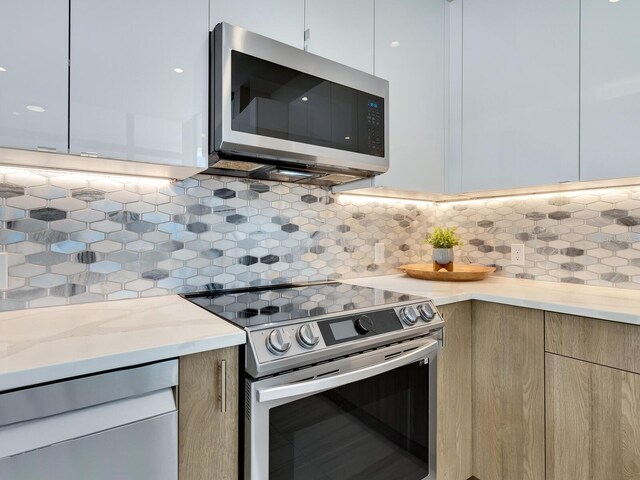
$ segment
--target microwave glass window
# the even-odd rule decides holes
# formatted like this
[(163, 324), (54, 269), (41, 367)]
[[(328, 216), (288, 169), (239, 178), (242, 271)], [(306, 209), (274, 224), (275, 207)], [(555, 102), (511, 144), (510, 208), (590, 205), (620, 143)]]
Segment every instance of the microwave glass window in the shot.
[(231, 94), (232, 116), (232, 129), (236, 131), (377, 156), (384, 157), (384, 100), (385, 99), (232, 50), (232, 90)]
[(429, 367), (413, 364), (387, 373), (308, 397), (271, 409), (269, 421), (269, 480), (421, 480), (429, 474), (429, 418)]

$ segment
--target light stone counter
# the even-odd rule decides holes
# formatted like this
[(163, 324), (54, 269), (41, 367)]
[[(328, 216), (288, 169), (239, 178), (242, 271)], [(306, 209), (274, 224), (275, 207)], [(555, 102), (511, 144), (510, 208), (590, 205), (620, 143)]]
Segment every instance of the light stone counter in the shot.
[(245, 343), (245, 332), (176, 295), (15, 311), (0, 313), (0, 391), (101, 371), (135, 365)]
[(476, 282), (437, 282), (414, 279), (402, 274), (356, 279), (342, 280), (346, 283), (383, 289), (433, 298), (437, 306), (472, 299), (595, 318), (632, 324), (640, 325), (640, 291), (632, 290), (590, 286), (498, 277), (491, 277), (485, 280)]

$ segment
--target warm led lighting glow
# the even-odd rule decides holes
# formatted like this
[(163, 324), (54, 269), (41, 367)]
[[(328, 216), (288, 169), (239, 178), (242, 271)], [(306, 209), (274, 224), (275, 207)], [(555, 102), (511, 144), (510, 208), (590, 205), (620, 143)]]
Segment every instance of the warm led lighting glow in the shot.
[(42, 106), (34, 105), (28, 105), (27, 104), (26, 109), (32, 112), (41, 113), (45, 112), (45, 110)]
[(0, 72), (5, 72), (7, 71), (6, 68), (0, 66)]
[(408, 204), (433, 204), (433, 202), (422, 200), (401, 199), (397, 198), (369, 196), (348, 194), (339, 194), (337, 197), (338, 201), (342, 201), (358, 205), (362, 205), (366, 204), (375, 203), (387, 205)]
[(305, 96), (300, 99), (304, 102), (307, 102), (308, 101), (308, 97)]
[(640, 191), (640, 186), (623, 186), (621, 187), (604, 187), (588, 189), (565, 191), (547, 192), (535, 194), (527, 194), (504, 196), (500, 196), (480, 198), (445, 201), (438, 204), (439, 208), (446, 207), (450, 205), (489, 203), (536, 200), (537, 199), (544, 199), (562, 197), (571, 198), (586, 195), (602, 195), (619, 193), (623, 191)]
[(617, 3), (621, 0), (609, 0), (610, 3)]
[(65, 176), (69, 176), (88, 181), (109, 179), (123, 183), (131, 183), (151, 185), (159, 187), (170, 184), (172, 180), (164, 178), (110, 174), (89, 173), (65, 170), (50, 169), (33, 167), (19, 167), (0, 165), (0, 174), (31, 173), (37, 174), (42, 173), (50, 175)]
[(179, 74), (184, 72), (184, 70), (178, 67), (173, 69), (174, 72)]
[(400, 42), (398, 41), (394, 41), (390, 42), (390, 47), (395, 48), (399, 47), (400, 46)]

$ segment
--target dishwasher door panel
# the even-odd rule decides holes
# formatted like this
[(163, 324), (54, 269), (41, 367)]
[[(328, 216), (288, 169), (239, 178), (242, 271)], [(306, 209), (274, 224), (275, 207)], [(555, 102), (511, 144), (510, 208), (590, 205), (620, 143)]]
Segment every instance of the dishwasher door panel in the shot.
[(54, 444), (47, 447), (0, 459), (0, 478), (15, 480), (31, 480), (43, 478), (50, 480), (127, 480), (132, 479), (177, 480), (177, 412), (173, 411), (165, 414), (86, 436)]

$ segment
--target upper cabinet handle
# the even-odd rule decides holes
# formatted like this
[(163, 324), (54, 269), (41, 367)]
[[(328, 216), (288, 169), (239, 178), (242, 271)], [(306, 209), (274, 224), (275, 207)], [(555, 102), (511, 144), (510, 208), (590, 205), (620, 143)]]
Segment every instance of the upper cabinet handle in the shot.
[(57, 152), (57, 149), (55, 147), (37, 146), (37, 151), (44, 152), (53, 153)]
[(84, 151), (80, 152), (80, 156), (87, 157), (91, 157), (93, 158), (98, 157), (98, 153), (97, 152), (93, 152)]

